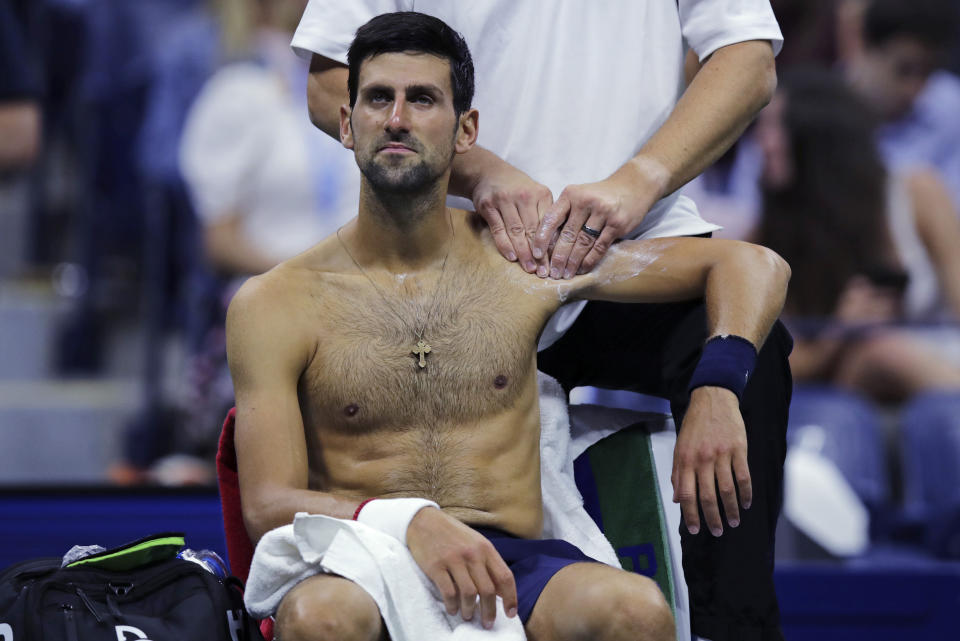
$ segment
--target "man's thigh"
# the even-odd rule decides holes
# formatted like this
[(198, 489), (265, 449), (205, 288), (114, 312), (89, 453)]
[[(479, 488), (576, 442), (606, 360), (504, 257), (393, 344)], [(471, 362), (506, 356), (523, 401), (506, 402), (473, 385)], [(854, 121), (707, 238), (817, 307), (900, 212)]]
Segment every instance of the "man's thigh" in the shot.
[(308, 641), (334, 639), (341, 641), (388, 641), (388, 635), (377, 605), (371, 596), (358, 585), (347, 579), (334, 575), (320, 574), (304, 580), (289, 591), (282, 600), (276, 615), (277, 641)]
[(601, 641), (625, 639), (638, 640), (674, 639), (675, 628), (670, 608), (657, 585), (647, 577), (594, 562), (583, 562), (566, 566), (557, 572), (549, 581), (540, 596), (526, 625), (526, 632), (530, 641), (569, 641), (580, 640)]

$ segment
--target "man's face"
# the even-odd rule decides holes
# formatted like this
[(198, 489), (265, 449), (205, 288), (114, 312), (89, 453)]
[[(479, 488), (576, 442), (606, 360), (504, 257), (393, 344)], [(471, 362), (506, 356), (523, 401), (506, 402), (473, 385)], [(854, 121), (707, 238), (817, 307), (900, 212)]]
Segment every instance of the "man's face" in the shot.
[[(406, 193), (418, 192), (434, 183), (448, 172), (455, 153), (465, 151), (475, 138), (476, 111), (472, 111), (458, 119), (454, 111), (449, 62), (445, 59), (427, 54), (386, 53), (365, 60), (360, 69), (356, 102), (352, 110), (341, 109), (341, 137), (345, 146), (355, 151), (356, 161), (366, 179), (377, 189)], [(472, 138), (465, 142), (464, 119), (472, 120), (474, 127)]]
[(916, 38), (907, 36), (895, 37), (881, 45), (866, 48), (862, 56), (852, 70), (851, 79), (853, 84), (885, 120), (894, 120), (907, 114), (922, 91), (929, 77), (936, 67), (936, 51)]

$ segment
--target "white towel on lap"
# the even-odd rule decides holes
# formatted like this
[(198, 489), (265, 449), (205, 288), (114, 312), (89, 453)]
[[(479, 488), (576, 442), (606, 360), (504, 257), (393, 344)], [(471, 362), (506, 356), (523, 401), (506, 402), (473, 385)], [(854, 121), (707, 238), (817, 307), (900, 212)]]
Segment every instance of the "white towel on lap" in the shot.
[[(467, 641), (474, 639), (505, 641), (526, 639), (519, 618), (506, 618), (500, 598), (495, 625), (491, 630), (482, 629), (478, 615), (470, 622), (464, 622), (459, 615), (448, 615), (438, 592), (413, 559), (406, 547), (394, 538), (358, 522), (302, 513), (296, 516), (293, 524), (278, 528), (264, 535), (256, 548), (245, 593), (245, 604), (252, 615), (263, 618), (274, 614), (282, 598), (299, 582), (318, 573), (331, 573), (350, 579), (367, 591), (377, 604), (393, 641)], [(616, 554), (599, 529), (583, 508), (583, 501), (574, 482), (566, 398), (557, 382), (541, 373), (540, 377), (541, 439), (541, 468), (545, 523), (544, 538), (563, 538), (593, 558), (619, 568)]]
[(245, 594), (245, 604), (252, 615), (263, 618), (275, 612), (283, 596), (299, 582), (318, 573), (336, 574), (354, 582), (365, 590), (377, 604), (392, 641), (469, 641), (473, 639), (505, 641), (520, 641), (526, 638), (519, 618), (506, 618), (500, 599), (494, 627), (486, 631), (479, 623), (479, 614), (470, 622), (463, 621), (460, 616), (447, 614), (442, 600), (432, 583), (420, 569), (405, 546), (392, 537), (362, 523), (300, 512), (292, 524), (275, 529), (264, 536), (256, 549)]

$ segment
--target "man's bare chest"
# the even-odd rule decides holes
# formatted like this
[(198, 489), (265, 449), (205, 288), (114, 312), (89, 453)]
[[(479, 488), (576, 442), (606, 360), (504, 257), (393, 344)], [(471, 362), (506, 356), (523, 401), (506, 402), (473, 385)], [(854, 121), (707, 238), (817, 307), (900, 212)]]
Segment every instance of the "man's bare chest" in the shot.
[(361, 431), (389, 429), (406, 430), (437, 425), (471, 423), (511, 408), (534, 376), (536, 340), (544, 315), (527, 304), (521, 293), (495, 278), (461, 270), (447, 275), (433, 294), (432, 286), (375, 290), (356, 280), (324, 293), (318, 327), (317, 352), (301, 379), (301, 403), (312, 417), (330, 427)]

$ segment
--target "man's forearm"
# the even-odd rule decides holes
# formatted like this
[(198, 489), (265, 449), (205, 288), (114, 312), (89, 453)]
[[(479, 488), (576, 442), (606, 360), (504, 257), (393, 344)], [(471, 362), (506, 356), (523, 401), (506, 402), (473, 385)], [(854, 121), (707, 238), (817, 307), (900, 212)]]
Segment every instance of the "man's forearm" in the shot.
[(343, 519), (351, 519), (362, 500), (342, 498), (328, 493), (305, 489), (278, 488), (275, 492), (261, 493), (244, 502), (243, 510), (244, 522), (248, 533), (255, 544), (265, 534), (272, 529), (292, 523), (296, 514), (300, 512), (325, 515)]
[(721, 156), (738, 138), (760, 110), (769, 102), (776, 88), (776, 76), (772, 46), (766, 41), (749, 41), (723, 47), (714, 52), (696, 73), (667, 120), (622, 169), (648, 184), (658, 199), (673, 192), (698, 175)]
[(348, 70), (343, 64), (316, 54), (311, 59), (307, 88), (308, 109), (311, 121), (318, 128), (336, 140), (340, 142), (339, 119), (339, 107), (350, 102), (347, 82)]

